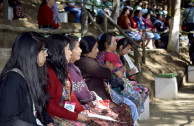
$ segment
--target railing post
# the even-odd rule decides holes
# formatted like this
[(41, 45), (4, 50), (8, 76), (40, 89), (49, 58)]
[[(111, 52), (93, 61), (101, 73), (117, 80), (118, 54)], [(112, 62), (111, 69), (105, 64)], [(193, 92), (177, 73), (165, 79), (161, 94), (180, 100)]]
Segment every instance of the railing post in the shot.
[(86, 34), (87, 36), (88, 30), (88, 13), (85, 11), (82, 12), (81, 25), (81, 35), (83, 38)]
[(143, 54), (142, 58), (142, 62), (145, 64), (146, 63), (145, 60), (146, 60), (145, 51), (146, 46), (145, 45), (145, 31), (143, 29), (142, 42)]
[(136, 74), (136, 78), (137, 82), (142, 83), (143, 79), (142, 77), (142, 73), (141, 64), (139, 51), (137, 46), (132, 47), (134, 48), (134, 58), (135, 64), (137, 67), (139, 71), (140, 72)]
[(108, 31), (108, 23), (107, 25), (108, 21), (107, 23), (107, 18), (104, 13), (103, 23), (104, 27), (104, 32), (107, 33)]

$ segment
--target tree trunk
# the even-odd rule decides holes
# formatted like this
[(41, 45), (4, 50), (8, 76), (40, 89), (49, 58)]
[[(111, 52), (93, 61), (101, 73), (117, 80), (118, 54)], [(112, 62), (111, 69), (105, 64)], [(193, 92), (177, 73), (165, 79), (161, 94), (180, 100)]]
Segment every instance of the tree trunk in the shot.
[(181, 0), (174, 0), (174, 7), (172, 8), (175, 8), (171, 11), (174, 11), (174, 14), (171, 21), (170, 29), (169, 33), (168, 48), (167, 47), (168, 51), (175, 52), (179, 52), (179, 40), (180, 24), (180, 19), (181, 15), (180, 10)]
[(120, 4), (120, 0), (113, 0), (112, 14), (111, 16), (116, 23), (117, 23), (117, 19), (119, 16)]
[[(8, 16), (8, 8), (9, 4), (8, 6), (8, 0), (4, 0), (3, 7), (4, 5), (3, 12), (3, 24), (8, 24), (9, 23)], [(3, 32), (3, 47), (8, 47), (7, 36), (7, 34), (4, 30)]]

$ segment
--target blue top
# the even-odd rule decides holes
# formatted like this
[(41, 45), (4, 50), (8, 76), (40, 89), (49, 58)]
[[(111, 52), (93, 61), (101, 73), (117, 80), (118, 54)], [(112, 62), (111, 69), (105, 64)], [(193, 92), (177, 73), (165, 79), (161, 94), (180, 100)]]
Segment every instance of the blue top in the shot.
[(194, 23), (194, 7), (188, 7), (190, 8), (186, 8), (183, 14), (184, 15), (182, 16), (186, 18), (186, 22), (189, 23)]
[(145, 20), (141, 15), (142, 22), (138, 16), (135, 16), (134, 18), (138, 24), (138, 28), (142, 29), (143, 30), (147, 29), (147, 26), (145, 22)]

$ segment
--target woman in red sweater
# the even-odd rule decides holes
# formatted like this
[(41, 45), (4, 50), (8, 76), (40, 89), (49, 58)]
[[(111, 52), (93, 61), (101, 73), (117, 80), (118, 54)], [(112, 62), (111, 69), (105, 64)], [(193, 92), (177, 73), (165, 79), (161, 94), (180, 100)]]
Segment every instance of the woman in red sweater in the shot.
[(70, 60), (72, 52), (70, 51), (69, 46), (68, 39), (62, 35), (50, 35), (47, 41), (46, 47), (48, 48), (48, 79), (48, 93), (50, 94), (51, 98), (48, 105), (47, 110), (48, 112), (55, 122), (56, 125), (74, 125), (85, 126), (85, 124), (81, 122), (86, 122), (90, 120), (87, 116), (86, 114), (79, 113), (85, 110), (79, 102), (77, 98), (71, 90), (72, 89), (71, 84), (71, 80), (67, 69), (67, 65)]
[(52, 8), (54, 6), (55, 0), (43, 0), (43, 1), (39, 9), (38, 16), (38, 24), (40, 29), (44, 28), (51, 29), (59, 29), (62, 27), (58, 24), (57, 19), (57, 18), (56, 14)]

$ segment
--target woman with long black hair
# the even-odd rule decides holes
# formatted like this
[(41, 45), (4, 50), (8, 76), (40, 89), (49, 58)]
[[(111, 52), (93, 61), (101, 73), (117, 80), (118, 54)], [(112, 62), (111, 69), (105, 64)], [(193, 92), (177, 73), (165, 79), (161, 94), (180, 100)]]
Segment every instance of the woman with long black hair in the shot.
[(44, 125), (53, 126), (53, 121), (50, 117), (46, 111), (46, 106), (49, 97), (46, 93), (47, 85), (46, 69), (44, 65), (47, 55), (47, 50), (45, 47), (44, 38), (38, 34), (33, 32), (27, 32), (23, 33), (17, 37), (12, 48), (11, 56), (4, 68), (0, 76), (0, 126), (31, 126)]
[[(65, 36), (57, 34), (52, 34), (54, 35), (50, 35), (47, 41), (46, 47), (49, 49), (48, 54), (48, 78), (49, 76), (48, 83), (48, 91), (51, 96), (51, 98), (49, 102), (47, 110), (55, 122), (56, 125), (65, 126), (74, 126), (76, 125), (81, 126), (85, 126), (85, 122), (89, 121), (91, 119), (87, 118), (87, 115), (85, 114), (80, 113), (85, 110), (79, 102), (77, 98), (72, 90), (72, 84), (71, 79), (69, 75), (67, 65), (70, 60), (72, 52), (69, 48), (69, 41)], [(68, 108), (73, 108), (71, 109)]]

